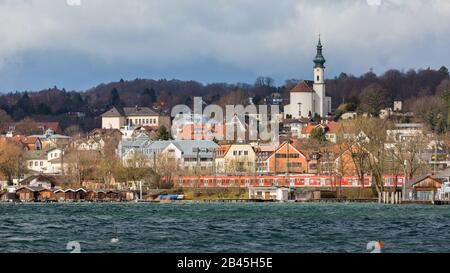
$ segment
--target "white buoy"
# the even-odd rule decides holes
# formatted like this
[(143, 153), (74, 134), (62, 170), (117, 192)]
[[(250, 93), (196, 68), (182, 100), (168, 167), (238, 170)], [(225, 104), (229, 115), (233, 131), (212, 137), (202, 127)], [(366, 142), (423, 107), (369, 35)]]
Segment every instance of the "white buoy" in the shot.
[(118, 243), (119, 241), (119, 239), (117, 238), (112, 238), (111, 241), (111, 243)]

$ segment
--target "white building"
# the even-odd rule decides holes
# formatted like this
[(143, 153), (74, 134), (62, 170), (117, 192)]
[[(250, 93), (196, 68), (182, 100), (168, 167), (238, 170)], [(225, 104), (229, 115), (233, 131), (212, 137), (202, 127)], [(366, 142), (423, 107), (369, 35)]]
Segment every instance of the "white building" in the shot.
[(117, 107), (113, 107), (102, 115), (102, 129), (119, 129), (126, 125), (131, 126), (145, 126), (157, 128), (164, 125), (168, 130), (170, 127), (170, 117), (161, 115), (153, 110), (147, 107), (125, 107), (121, 108)]
[(117, 149), (117, 155), (122, 161), (124, 165), (128, 165), (134, 162), (136, 155), (142, 156), (146, 160), (145, 164), (151, 167), (156, 167), (160, 164), (165, 164), (169, 162), (174, 163), (179, 169), (187, 171), (196, 169), (205, 171), (213, 169), (214, 158), (214, 154), (218, 146), (215, 142), (208, 140), (179, 140), (157, 141), (152, 141), (149, 137), (144, 134), (142, 134), (134, 138), (123, 138), (120, 142)]
[(45, 150), (27, 151), (26, 154), (27, 161), (26, 159), (27, 166), (29, 171), (33, 171), (38, 173), (49, 174), (58, 174), (62, 172), (62, 166), (63, 162), (61, 157), (64, 153), (62, 149), (58, 148), (53, 148)]
[(320, 37), (317, 47), (317, 54), (314, 60), (315, 65), (314, 68), (314, 81), (309, 81), (301, 80), (290, 92), (290, 103), (284, 107), (284, 117), (297, 119), (301, 118), (314, 117), (316, 114), (322, 117), (327, 116), (331, 111), (331, 97), (326, 96), (325, 71), (325, 59), (322, 54), (322, 47)]

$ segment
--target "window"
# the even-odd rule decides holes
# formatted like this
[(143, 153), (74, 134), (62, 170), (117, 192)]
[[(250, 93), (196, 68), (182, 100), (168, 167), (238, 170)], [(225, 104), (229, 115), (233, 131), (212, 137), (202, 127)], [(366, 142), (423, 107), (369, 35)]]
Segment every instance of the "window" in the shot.
[(317, 74), (317, 81), (321, 80), (320, 79), (320, 78)]
[(41, 168), (43, 166), (43, 162), (41, 160), (40, 164)]
[(248, 151), (244, 151), (244, 155), (248, 155)]
[(150, 124), (153, 124), (153, 119), (150, 119)]
[(36, 160), (35, 162), (35, 166), (37, 167), (38, 166), (38, 162)]
[(236, 156), (237, 155), (237, 151), (233, 151), (233, 155)]
[(33, 162), (29, 162), (29, 167), (32, 167), (33, 166)]

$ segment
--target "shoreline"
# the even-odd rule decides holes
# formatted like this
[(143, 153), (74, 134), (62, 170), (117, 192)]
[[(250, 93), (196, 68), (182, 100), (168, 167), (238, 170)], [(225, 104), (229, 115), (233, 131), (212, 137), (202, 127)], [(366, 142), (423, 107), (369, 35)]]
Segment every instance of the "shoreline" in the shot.
[(399, 204), (388, 204), (380, 203), (375, 199), (340, 199), (332, 200), (328, 199), (316, 200), (302, 200), (280, 201), (274, 200), (252, 199), (189, 199), (185, 200), (161, 201), (79, 201), (69, 202), (65, 201), (43, 202), (16, 202), (0, 201), (0, 204), (40, 204), (44, 205), (51, 204), (125, 204), (185, 204), (202, 203), (206, 204), (211, 203), (222, 204), (227, 203), (238, 204), (259, 203), (282, 204), (291, 204), (295, 203), (300, 204), (369, 204), (392, 205), (450, 205), (450, 201), (440, 201), (436, 200), (434, 203), (430, 201), (404, 201)]

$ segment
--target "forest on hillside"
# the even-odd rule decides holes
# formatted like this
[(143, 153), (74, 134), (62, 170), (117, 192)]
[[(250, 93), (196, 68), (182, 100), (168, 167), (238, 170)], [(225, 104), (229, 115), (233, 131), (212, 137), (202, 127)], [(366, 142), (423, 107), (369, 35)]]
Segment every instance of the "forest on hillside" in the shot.
[[(284, 100), (283, 104), (289, 104), (289, 90), (301, 79), (288, 79), (281, 85), (275, 85), (274, 80), (269, 77), (258, 77), (253, 84), (241, 83), (232, 84), (226, 83), (203, 84), (195, 81), (134, 79), (101, 84), (84, 91), (68, 91), (62, 88), (55, 87), (39, 91), (12, 92), (0, 95), (0, 123), (25, 120), (48, 121), (58, 121), (63, 130), (77, 125), (81, 131), (87, 131), (100, 126), (101, 121), (99, 117), (102, 113), (113, 105), (124, 106), (149, 106), (169, 114), (171, 107), (177, 104), (185, 104), (192, 106), (193, 96), (201, 96), (206, 103), (223, 105), (232, 104), (248, 104), (251, 96), (254, 104), (264, 104), (273, 93), (280, 93)], [(327, 80), (327, 93), (332, 97), (333, 107), (337, 116), (347, 111), (363, 111), (375, 114), (384, 107), (391, 107), (394, 100), (402, 100), (405, 106), (405, 110), (414, 112), (417, 121), (425, 122), (435, 131), (444, 132), (450, 129), (450, 79), (448, 69), (444, 66), (439, 69), (426, 69), (402, 71), (391, 69), (380, 75), (370, 72), (357, 76), (342, 73), (337, 77)]]

